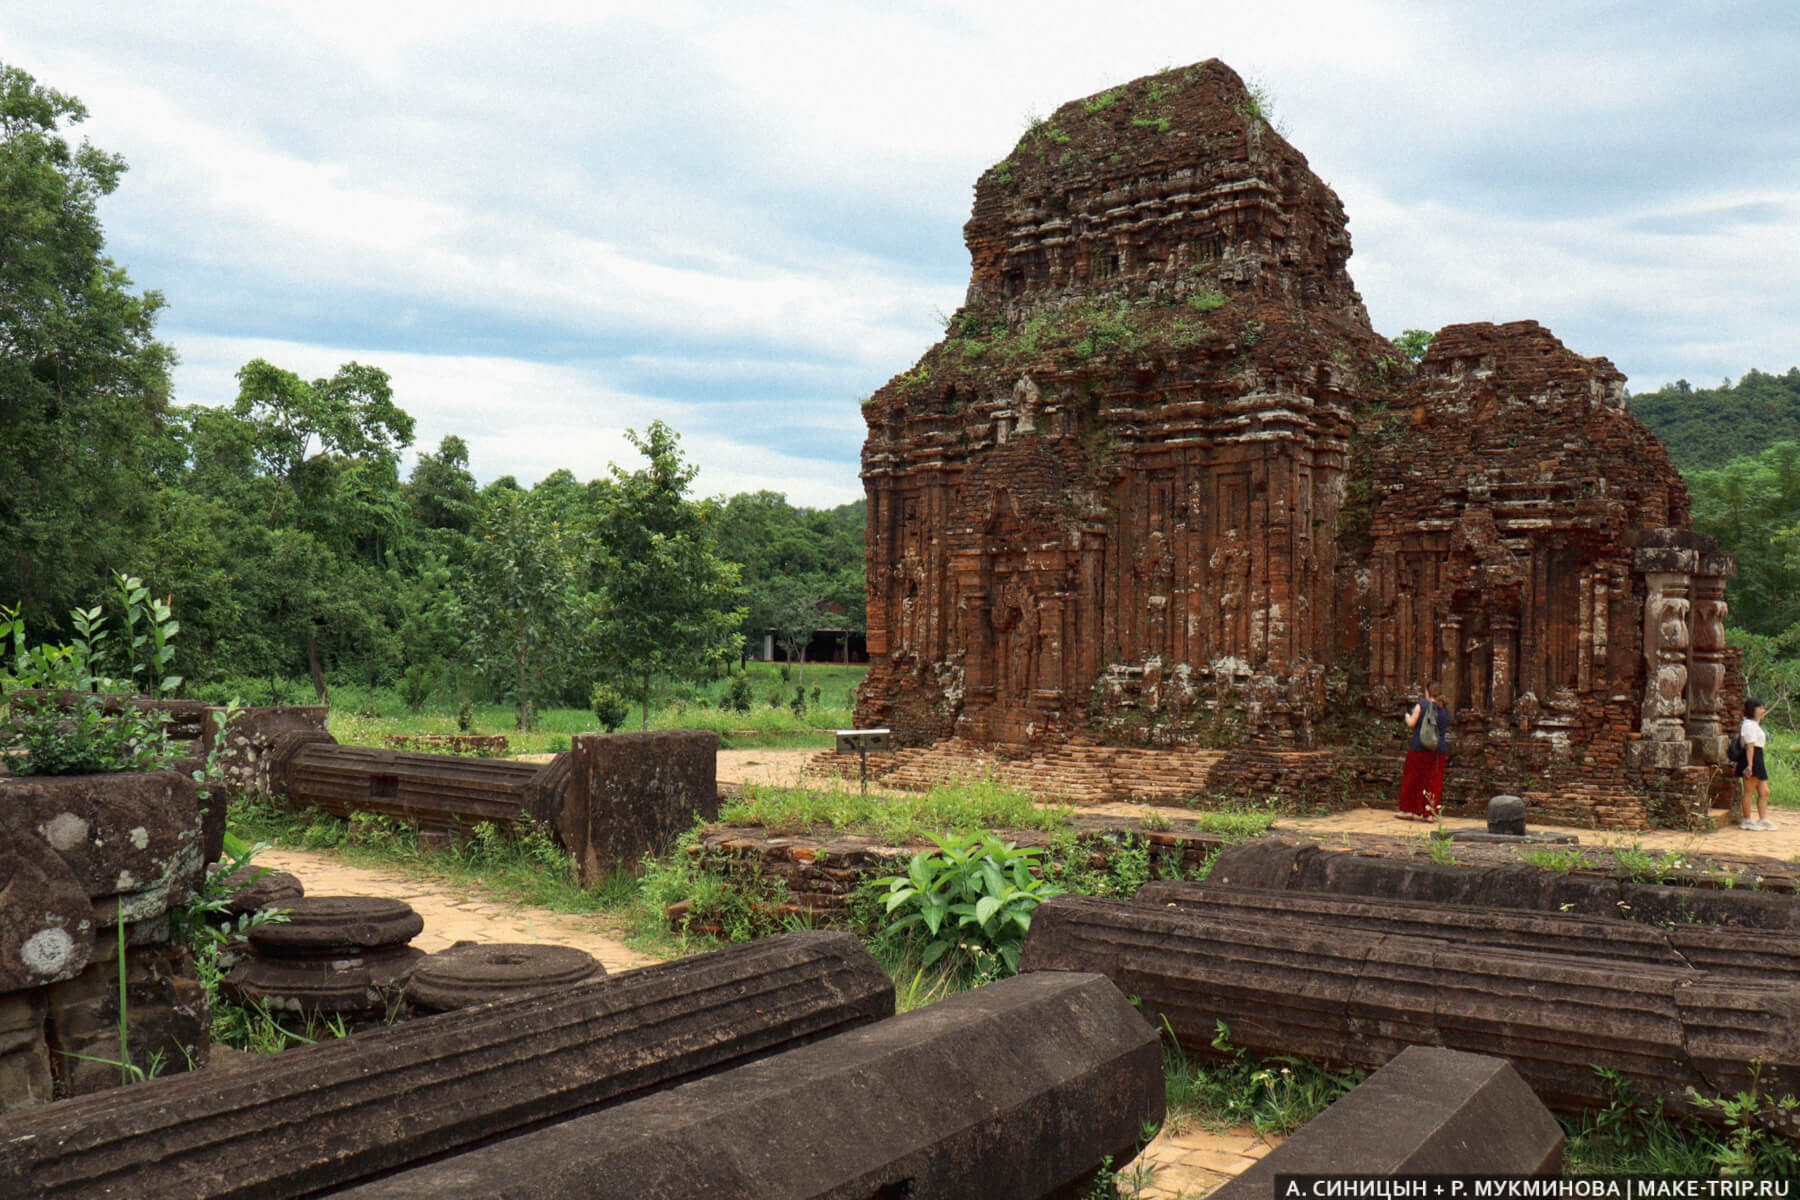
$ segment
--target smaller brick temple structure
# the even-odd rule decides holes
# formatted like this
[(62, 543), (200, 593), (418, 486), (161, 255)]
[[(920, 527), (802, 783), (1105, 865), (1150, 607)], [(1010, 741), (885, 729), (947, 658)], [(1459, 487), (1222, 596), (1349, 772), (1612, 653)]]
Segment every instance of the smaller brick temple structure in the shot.
[(1235, 72), (1215, 60), (1146, 77), (1060, 107), (980, 179), (965, 236), (973, 262), (968, 294), (942, 341), (865, 403), (870, 673), (858, 699), (858, 724), (891, 727), (902, 744), (974, 746), (1018, 757), (1118, 763), (1125, 747), (1212, 752), (1193, 791), (1301, 788), (1349, 801), (1390, 796), (1398, 773), (1397, 719), (1428, 679), (1442, 680), (1454, 710), (1451, 802), (1514, 789), (1571, 819), (1626, 825), (1687, 820), (1702, 811), (1741, 690), (1722, 632), (1732, 560), (1689, 527), (1689, 494), (1661, 444), (1624, 406), (1624, 376), (1606, 360), (1578, 355), (1533, 321), (1441, 329), (1416, 367), (1374, 330), (1346, 269), (1351, 246), (1341, 202), (1265, 119)]

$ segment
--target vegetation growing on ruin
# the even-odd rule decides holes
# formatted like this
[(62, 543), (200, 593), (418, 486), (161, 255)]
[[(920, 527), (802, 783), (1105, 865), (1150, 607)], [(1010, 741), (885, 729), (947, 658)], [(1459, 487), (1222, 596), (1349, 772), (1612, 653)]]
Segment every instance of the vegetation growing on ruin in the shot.
[(930, 969), (941, 962), (976, 975), (1008, 975), (1016, 973), (1031, 918), (1039, 904), (1064, 890), (1044, 877), (1042, 848), (1020, 847), (989, 833), (933, 838), (935, 848), (914, 853), (901, 873), (875, 879), (872, 885), (885, 916), (879, 939), (906, 947), (906, 953), (917, 953), (921, 967)]
[[(1071, 371), (1099, 358), (1133, 361), (1173, 349), (1190, 350), (1216, 336), (1206, 317), (1227, 303), (1218, 290), (1203, 288), (1184, 297), (1173, 292), (1157, 297), (1122, 298), (1093, 297), (1071, 305), (1042, 308), (1013, 323), (999, 313), (976, 305), (963, 308), (948, 321), (946, 339), (933, 354), (953, 368), (1031, 368)], [(902, 377), (903, 387), (924, 372), (928, 382), (930, 354), (912, 375)]]

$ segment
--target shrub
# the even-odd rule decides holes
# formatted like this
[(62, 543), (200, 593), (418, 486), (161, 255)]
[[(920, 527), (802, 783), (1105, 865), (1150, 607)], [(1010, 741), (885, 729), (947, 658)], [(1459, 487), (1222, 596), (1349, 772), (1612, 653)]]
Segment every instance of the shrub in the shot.
[(47, 776), (158, 770), (168, 767), (177, 756), (162, 727), (161, 717), (131, 709), (111, 715), (104, 712), (99, 697), (87, 696), (78, 700), (72, 710), (41, 704), (12, 714), (7, 750), (0, 756), (14, 774)]
[(615, 688), (605, 683), (596, 683), (593, 688), (590, 699), (591, 708), (602, 729), (609, 733), (617, 730), (630, 716), (630, 703), (628, 697)]
[(421, 712), (428, 697), (432, 681), (429, 670), (422, 665), (412, 665), (405, 670), (402, 681), (402, 692), (409, 711), (416, 714)]
[(946, 839), (933, 837), (939, 849), (914, 854), (905, 874), (880, 878), (874, 886), (886, 887), (885, 910), (894, 919), (882, 932), (883, 939), (922, 941), (921, 966), (929, 967), (951, 954), (980, 975), (1016, 973), (1023, 941), (1037, 904), (1063, 890), (1033, 874), (1041, 862), (1041, 849), (1021, 849), (989, 833), (977, 835)]

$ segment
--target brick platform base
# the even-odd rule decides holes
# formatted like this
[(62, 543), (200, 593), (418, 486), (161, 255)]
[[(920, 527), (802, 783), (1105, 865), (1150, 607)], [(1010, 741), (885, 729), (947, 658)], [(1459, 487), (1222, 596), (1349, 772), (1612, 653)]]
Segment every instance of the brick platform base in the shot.
[[(1082, 806), (1125, 802), (1209, 808), (1221, 801), (1272, 801), (1300, 812), (1329, 812), (1366, 805), (1394, 805), (1405, 752), (1397, 747), (1374, 750), (1343, 748), (1297, 750), (1251, 745), (1225, 750), (1194, 748), (1146, 749), (1070, 743), (1055, 747), (988, 746), (952, 739), (869, 757), (870, 778), (891, 789), (922, 790), (949, 783), (984, 778), (1042, 799)], [(1446, 777), (1446, 811), (1479, 816), (1492, 796), (1508, 792), (1526, 798), (1528, 821), (1621, 831), (1697, 827), (1709, 822), (1712, 808), (1726, 808), (1730, 781), (1716, 767), (1698, 766), (1677, 770), (1640, 771), (1623, 764), (1586, 762), (1498, 764), (1489, 756), (1453, 756)], [(854, 779), (859, 768), (856, 759), (824, 752), (812, 762), (813, 771)]]

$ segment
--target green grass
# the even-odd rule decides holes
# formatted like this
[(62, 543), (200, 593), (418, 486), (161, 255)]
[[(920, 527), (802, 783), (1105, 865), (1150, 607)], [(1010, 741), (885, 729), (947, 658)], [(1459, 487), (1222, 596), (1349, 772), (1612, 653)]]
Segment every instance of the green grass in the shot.
[[(732, 675), (701, 684), (668, 685), (660, 689), (650, 713), (650, 730), (703, 729), (719, 732), (723, 748), (770, 747), (830, 747), (834, 730), (852, 726), (856, 690), (868, 670), (862, 665), (810, 664), (806, 666), (752, 662), (742, 673), (749, 681), (750, 706), (746, 712), (726, 707)], [(456, 703), (436, 697), (414, 714), (395, 689), (333, 688), (328, 729), (343, 744), (385, 747), (389, 735), (458, 734)], [(600, 730), (593, 713), (585, 708), (547, 707), (537, 710), (537, 728), (528, 733), (517, 730), (516, 708), (505, 703), (472, 703), (470, 734), (506, 734), (512, 754), (556, 752), (567, 748), (574, 734)], [(641, 711), (635, 704), (622, 730), (637, 730), (642, 726)], [(802, 692), (803, 712), (793, 711), (795, 692)]]
[(1772, 1117), (1777, 1124), (1785, 1124), (1796, 1106), (1792, 1098), (1777, 1098), (1761, 1089), (1761, 1063), (1754, 1063), (1752, 1089), (1732, 1096), (1704, 1097), (1690, 1091), (1692, 1101), (1725, 1117), (1723, 1126), (1681, 1119), (1666, 1114), (1660, 1101), (1647, 1104), (1635, 1096), (1629, 1084), (1614, 1070), (1594, 1068), (1607, 1084), (1612, 1100), (1602, 1109), (1558, 1118), (1565, 1130), (1564, 1176), (1575, 1177), (1603, 1174), (1659, 1174), (1710, 1178), (1727, 1176), (1792, 1179), (1800, 1165), (1800, 1153), (1789, 1139), (1768, 1129), (1761, 1118)]
[(826, 790), (747, 786), (742, 798), (728, 802), (721, 808), (720, 821), (733, 824), (756, 825), (778, 833), (793, 833), (811, 829), (851, 830), (868, 833), (894, 844), (919, 843), (933, 833), (947, 836), (993, 829), (1024, 830), (1058, 830), (1070, 826), (1074, 810), (1057, 806), (1038, 806), (1028, 795), (985, 780), (963, 780), (918, 793), (864, 795), (845, 786)]
[(1305, 1060), (1281, 1055), (1264, 1060), (1230, 1044), (1226, 1026), (1220, 1021), (1213, 1046), (1224, 1057), (1222, 1062), (1192, 1058), (1164, 1024), (1167, 1127), (1177, 1132), (1196, 1123), (1215, 1131), (1250, 1125), (1261, 1134), (1287, 1134), (1302, 1126), (1363, 1080), (1363, 1071), (1331, 1071)]
[(1772, 807), (1800, 811), (1800, 731), (1770, 726), (1767, 730), (1770, 739), (1765, 754), (1770, 786), (1770, 803)]

